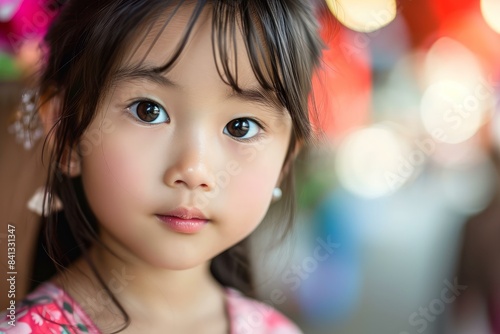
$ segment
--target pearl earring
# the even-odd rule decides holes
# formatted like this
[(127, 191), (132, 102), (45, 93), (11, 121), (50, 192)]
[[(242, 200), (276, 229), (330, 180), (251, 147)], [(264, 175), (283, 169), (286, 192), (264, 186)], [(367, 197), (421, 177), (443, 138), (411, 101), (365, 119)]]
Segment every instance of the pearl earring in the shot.
[(282, 192), (281, 188), (277, 187), (276, 186), (273, 190), (272, 197), (272, 201), (275, 202), (281, 199), (282, 195)]

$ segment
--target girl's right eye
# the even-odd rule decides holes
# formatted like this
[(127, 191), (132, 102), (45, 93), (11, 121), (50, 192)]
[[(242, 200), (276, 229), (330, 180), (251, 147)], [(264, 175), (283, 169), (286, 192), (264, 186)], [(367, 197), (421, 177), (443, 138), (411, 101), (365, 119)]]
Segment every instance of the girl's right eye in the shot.
[(165, 109), (158, 104), (154, 102), (147, 100), (141, 100), (143, 101), (138, 101), (129, 106), (127, 109), (138, 121), (152, 124), (169, 123), (170, 119)]

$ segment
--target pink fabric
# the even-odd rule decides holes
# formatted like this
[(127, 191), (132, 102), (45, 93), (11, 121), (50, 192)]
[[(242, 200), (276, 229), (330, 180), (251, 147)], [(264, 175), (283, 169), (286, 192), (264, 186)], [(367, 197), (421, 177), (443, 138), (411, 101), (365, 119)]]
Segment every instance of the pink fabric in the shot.
[[(15, 326), (9, 324), (10, 319), (5, 312), (0, 316), (0, 334), (65, 334), (82, 333), (101, 334), (99, 330), (78, 304), (58, 286), (47, 282), (42, 285), (26, 297), (22, 304), (17, 307)], [(231, 323), (231, 334), (303, 334), (289, 319), (271, 307), (246, 297), (236, 290), (227, 288), (227, 307)]]
[(287, 318), (270, 306), (260, 302), (247, 298), (235, 289), (226, 289), (227, 293), (227, 297), (228, 309), (231, 321), (231, 334), (302, 334), (301, 330)]

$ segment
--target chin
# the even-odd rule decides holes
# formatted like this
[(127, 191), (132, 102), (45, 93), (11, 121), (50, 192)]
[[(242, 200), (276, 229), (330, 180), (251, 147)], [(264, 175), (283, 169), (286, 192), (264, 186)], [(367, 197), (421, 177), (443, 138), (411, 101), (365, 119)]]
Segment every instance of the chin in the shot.
[(149, 261), (150, 265), (156, 268), (161, 270), (165, 270), (180, 271), (193, 269), (202, 265), (208, 262), (208, 259), (196, 258), (191, 258), (178, 256), (175, 258), (167, 258), (169, 259), (161, 258), (156, 258)]

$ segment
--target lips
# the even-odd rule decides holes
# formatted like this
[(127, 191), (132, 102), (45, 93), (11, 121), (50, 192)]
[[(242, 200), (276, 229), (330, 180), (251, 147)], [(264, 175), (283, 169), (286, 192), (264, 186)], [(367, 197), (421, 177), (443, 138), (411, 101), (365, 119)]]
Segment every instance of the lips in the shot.
[(199, 210), (195, 208), (178, 208), (171, 211), (162, 214), (156, 215), (170, 230), (181, 233), (190, 234), (198, 232), (204, 228), (209, 221), (203, 213)]
[(195, 208), (186, 208), (180, 207), (182, 208), (177, 208), (173, 210), (163, 214), (160, 215), (163, 216), (168, 216), (177, 217), (183, 219), (193, 219), (208, 220), (205, 216), (199, 209)]

